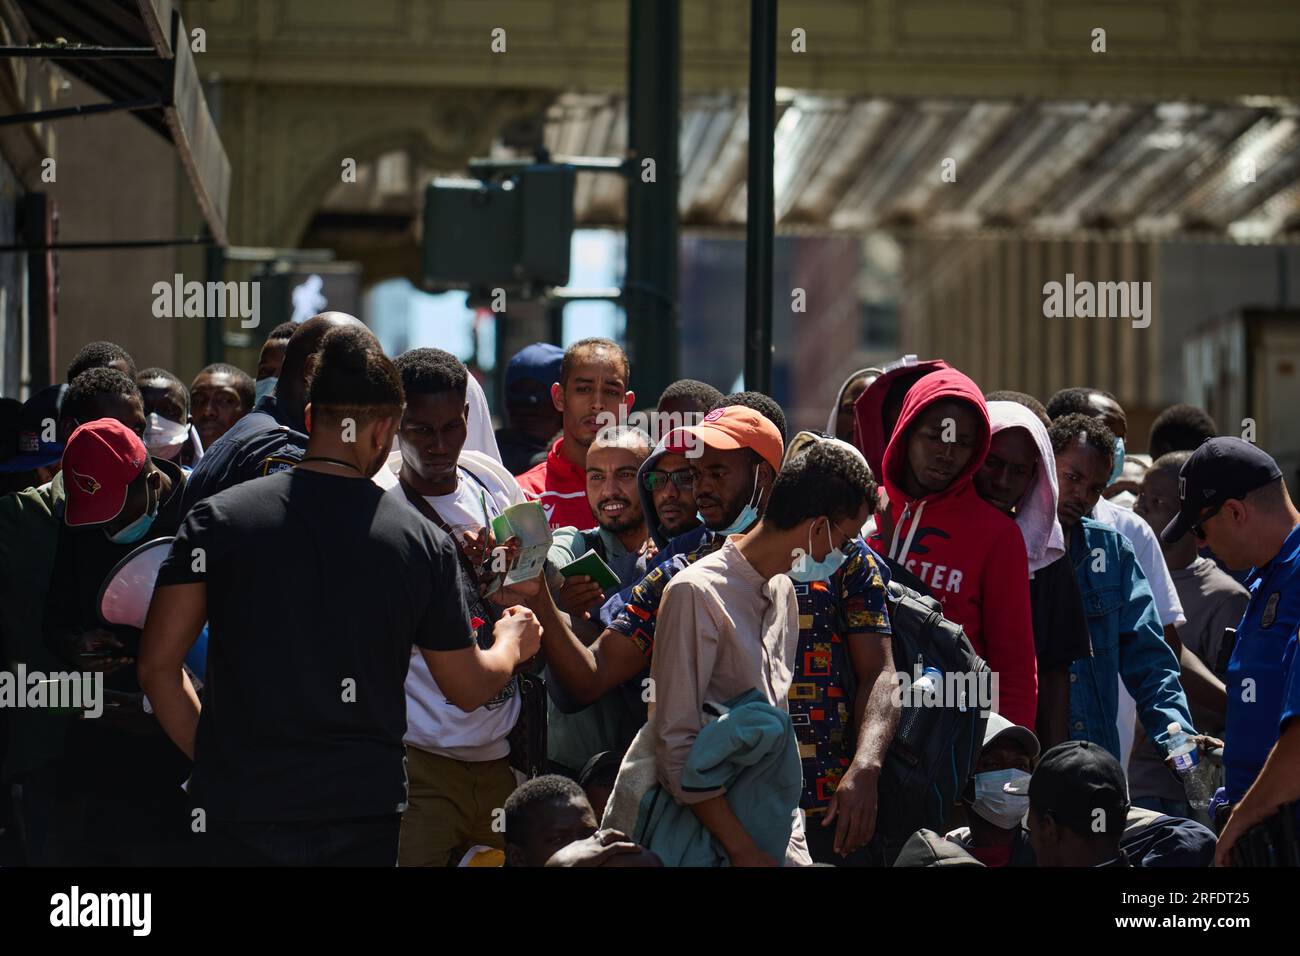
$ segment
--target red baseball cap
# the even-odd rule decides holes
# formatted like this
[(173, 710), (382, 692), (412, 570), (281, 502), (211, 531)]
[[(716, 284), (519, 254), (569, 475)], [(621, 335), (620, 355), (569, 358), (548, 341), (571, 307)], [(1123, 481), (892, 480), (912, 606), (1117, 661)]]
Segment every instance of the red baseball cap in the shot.
[(142, 440), (129, 428), (116, 419), (100, 419), (79, 426), (68, 439), (63, 456), (63, 474), (66, 496), (64, 519), (68, 526), (96, 525), (111, 521), (121, 513), (127, 498), (129, 486), (145, 468), (148, 456)]
[(690, 455), (692, 451), (692, 436), (706, 446), (719, 450), (751, 449), (771, 465), (774, 471), (780, 471), (783, 452), (783, 441), (777, 427), (761, 414), (745, 406), (728, 406), (709, 412), (698, 425), (676, 428), (664, 438), (665, 451)]

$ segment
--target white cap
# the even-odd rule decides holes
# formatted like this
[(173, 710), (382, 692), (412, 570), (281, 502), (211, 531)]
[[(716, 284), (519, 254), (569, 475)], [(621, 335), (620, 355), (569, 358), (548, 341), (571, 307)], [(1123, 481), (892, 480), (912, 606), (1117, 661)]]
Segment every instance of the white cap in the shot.
[(1176, 722), (1172, 722), (1167, 726), (1167, 730), (1170, 735), (1173, 735), (1181, 732), (1182, 730), (1180, 723)]
[(1036, 758), (1040, 752), (1040, 744), (1035, 734), (1028, 728), (1013, 723), (1001, 715), (994, 712), (989, 714), (984, 734), (983, 747), (987, 747), (996, 740), (1004, 736), (1020, 745), (1023, 750), (1032, 758)]

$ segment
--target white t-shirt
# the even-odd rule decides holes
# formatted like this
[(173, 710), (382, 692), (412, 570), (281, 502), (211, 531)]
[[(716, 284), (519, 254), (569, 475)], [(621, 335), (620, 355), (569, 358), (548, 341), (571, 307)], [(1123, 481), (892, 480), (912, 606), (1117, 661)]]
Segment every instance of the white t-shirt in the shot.
[(1153, 594), (1158, 616), (1162, 627), (1167, 625), (1182, 626), (1186, 621), (1180, 601), (1157, 538), (1145, 520), (1133, 512), (1116, 506), (1104, 499), (1099, 499), (1091, 514), (1095, 520), (1114, 527), (1130, 541)]
[[(518, 719), (521, 705), (515, 681), (507, 685), (509, 694), (467, 713), (446, 699), (418, 648), (413, 650), (405, 685), (407, 712), (407, 729), (403, 742), (425, 751), (464, 761), (485, 761), (506, 757), (509, 752), (508, 736)], [(459, 483), (455, 493), (443, 496), (425, 496), (426, 500), (452, 529), (483, 526), (485, 504), (488, 519), (496, 517), (507, 507), (524, 500), (520, 489), (498, 464), (496, 468), (485, 467), (484, 456), (466, 451), (460, 458)], [(394, 483), (387, 492), (406, 498), (402, 488)], [(393, 473), (391, 464), (400, 464), (400, 453), (382, 471)]]
[[(1115, 528), (1129, 540), (1134, 549), (1137, 561), (1148, 580), (1162, 627), (1172, 624), (1177, 628), (1187, 622), (1171, 575), (1155, 534), (1144, 519), (1133, 512), (1116, 506), (1102, 497), (1092, 511), (1093, 518)], [(1135, 702), (1120, 676), (1117, 719), (1121, 750), (1121, 766), (1127, 769), (1133, 743), (1137, 715)]]

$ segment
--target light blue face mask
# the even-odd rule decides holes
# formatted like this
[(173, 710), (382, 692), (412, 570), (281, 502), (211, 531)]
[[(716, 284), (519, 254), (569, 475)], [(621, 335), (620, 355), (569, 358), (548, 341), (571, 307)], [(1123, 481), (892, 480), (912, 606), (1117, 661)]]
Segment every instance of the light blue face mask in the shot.
[(1125, 443), (1123, 437), (1117, 437), (1115, 442), (1114, 461), (1111, 473), (1107, 483), (1109, 485), (1119, 480), (1123, 472), (1124, 463), (1126, 452)]
[(788, 573), (792, 580), (804, 583), (827, 580), (837, 571), (847, 558), (843, 551), (834, 547), (828, 518), (827, 530), (828, 542), (831, 549), (825, 559), (818, 561), (812, 560), (812, 530), (810, 525), (809, 542), (807, 552), (796, 559), (795, 564)]
[(275, 388), (278, 381), (278, 376), (270, 376), (270, 377), (259, 379), (255, 382), (255, 403), (261, 401), (263, 397), (272, 393)]
[[(147, 507), (146, 512), (113, 535), (106, 535), (111, 542), (119, 544), (131, 544), (139, 542), (148, 532), (156, 516), (157, 509), (153, 507)], [(146, 484), (146, 493), (148, 496), (148, 488)]]
[[(713, 532), (724, 537), (745, 531), (758, 520), (759, 516), (757, 507), (757, 503), (760, 493), (757, 484), (757, 480), (760, 466), (756, 466), (754, 474), (754, 484), (750, 502), (745, 506), (737, 517), (728, 525), (722, 529)], [(701, 523), (707, 525), (703, 516), (697, 512), (697, 517)]]
[(1031, 775), (1016, 768), (974, 774), (975, 796), (972, 808), (981, 818), (1003, 829), (1010, 830), (1017, 826), (1028, 811), (1029, 804), (1028, 787)]

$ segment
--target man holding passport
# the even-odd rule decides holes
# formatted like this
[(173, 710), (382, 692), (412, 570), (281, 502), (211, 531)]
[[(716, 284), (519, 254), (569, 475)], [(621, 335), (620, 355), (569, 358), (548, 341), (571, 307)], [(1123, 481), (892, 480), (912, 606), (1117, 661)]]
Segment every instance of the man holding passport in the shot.
[[(583, 617), (600, 606), (611, 592), (638, 582), (638, 559), (650, 545), (648, 527), (637, 484), (639, 469), (651, 452), (651, 440), (643, 430), (624, 426), (602, 428), (588, 450), (585, 469), (587, 497), (597, 525), (587, 530), (570, 527), (555, 529), (548, 559), (558, 568), (580, 560), (577, 570), (598, 557), (618, 579), (616, 586), (585, 573), (566, 573), (563, 585), (556, 594), (557, 604), (571, 615), (575, 633), (590, 644), (599, 634), (600, 627)], [(586, 708), (578, 709), (552, 681), (548, 721), (548, 758), (552, 770), (575, 778), (592, 756), (609, 750), (622, 754), (645, 719), (647, 710), (641, 699), (640, 674), (602, 696)]]

